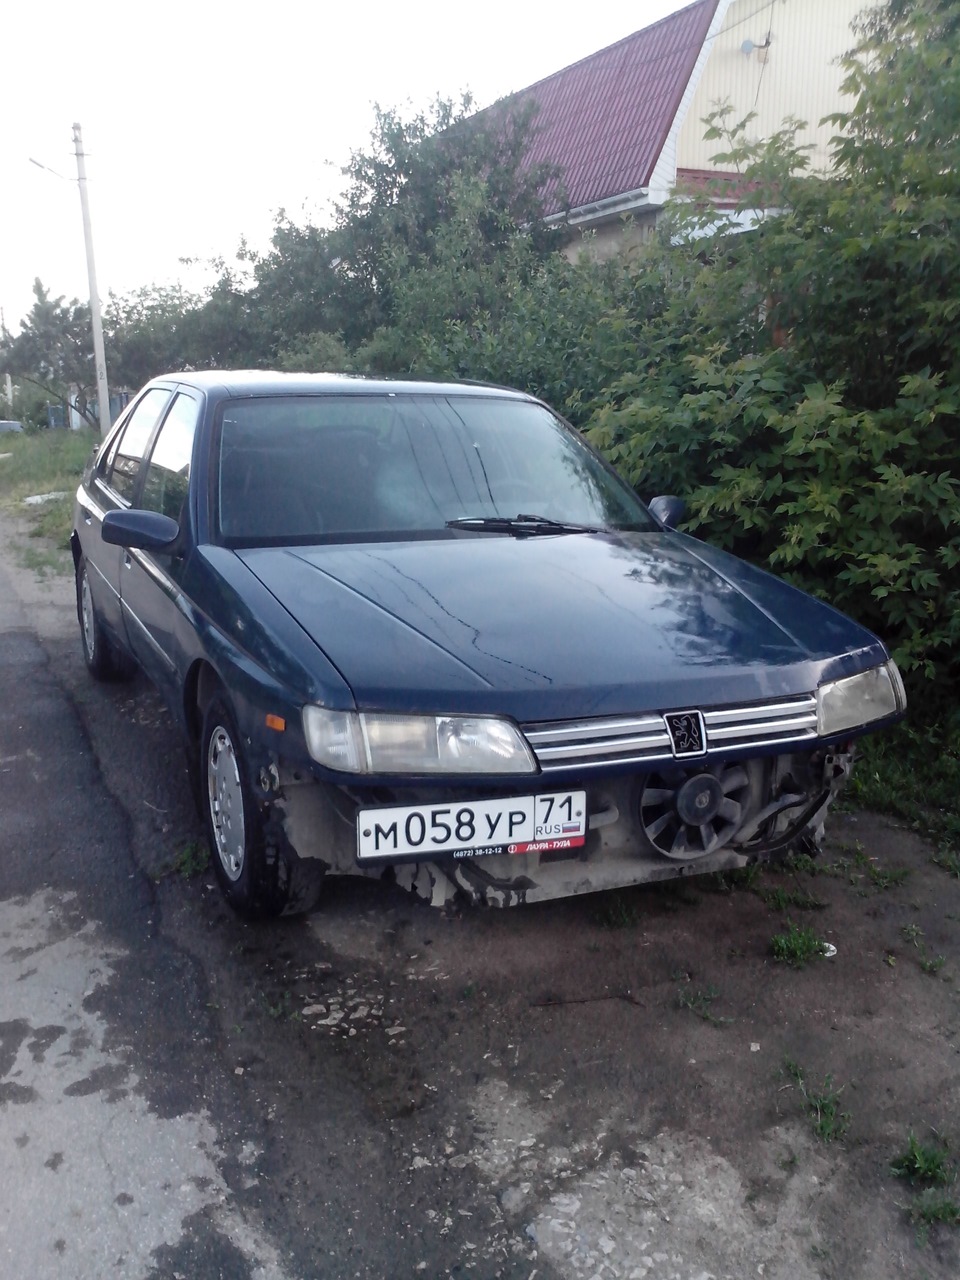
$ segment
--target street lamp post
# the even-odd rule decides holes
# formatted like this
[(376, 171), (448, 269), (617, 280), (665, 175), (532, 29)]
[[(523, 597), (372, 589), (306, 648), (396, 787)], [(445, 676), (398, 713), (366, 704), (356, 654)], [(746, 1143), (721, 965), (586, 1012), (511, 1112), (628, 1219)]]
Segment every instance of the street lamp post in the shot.
[(90, 298), (90, 304), (97, 388), (99, 420), (101, 435), (105, 436), (111, 425), (111, 420), (99, 295), (97, 284), (90, 218), (86, 185), (86, 175), (80, 123), (74, 123), (73, 132), (78, 174), (78, 183), (82, 212)]

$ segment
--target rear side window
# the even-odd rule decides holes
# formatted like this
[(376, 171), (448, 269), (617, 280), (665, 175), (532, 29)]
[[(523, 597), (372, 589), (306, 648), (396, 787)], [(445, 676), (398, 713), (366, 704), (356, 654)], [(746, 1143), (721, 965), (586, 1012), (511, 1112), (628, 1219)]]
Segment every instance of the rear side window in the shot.
[(107, 483), (126, 501), (131, 502), (142, 459), (154, 428), (170, 398), (170, 392), (162, 388), (153, 388), (145, 394), (136, 407), (120, 437), (115, 450), (107, 465)]
[(187, 496), (193, 445), (200, 407), (194, 398), (179, 392), (165, 418), (150, 456), (139, 505), (145, 509), (158, 512), (180, 521)]

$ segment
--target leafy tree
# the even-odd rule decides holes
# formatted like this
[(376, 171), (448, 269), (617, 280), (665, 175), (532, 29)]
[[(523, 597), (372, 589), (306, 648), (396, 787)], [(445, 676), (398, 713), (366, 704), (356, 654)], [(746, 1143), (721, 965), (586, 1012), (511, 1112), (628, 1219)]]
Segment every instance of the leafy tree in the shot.
[(331, 232), (311, 225), (297, 226), (281, 211), (274, 226), (270, 251), (262, 256), (251, 255), (252, 279), (251, 296), (263, 323), (263, 356), (270, 356), (307, 336), (323, 331), (334, 333), (345, 332), (356, 338), (351, 311), (345, 307), (336, 264), (336, 248), (331, 245)]
[[(451, 230), (469, 220), (470, 264), (480, 274), (515, 248), (517, 233), (523, 233), (534, 256), (542, 259), (560, 244), (560, 231), (546, 227), (541, 217), (540, 188), (557, 173), (553, 166), (527, 166), (524, 159), (536, 124), (532, 110), (512, 111), (507, 103), (496, 111), (470, 116), (471, 100), (467, 94), (458, 103), (437, 99), (428, 110), (405, 120), (397, 112), (378, 108), (368, 151), (354, 153), (345, 172), (349, 184), (330, 241), (344, 302), (348, 299), (355, 322), (340, 326), (350, 344), (394, 323), (412, 273), (414, 286), (422, 289), (422, 271), (434, 264), (449, 275), (455, 257)], [(462, 307), (476, 309), (484, 300), (472, 300), (471, 289), (479, 277), (463, 276)]]
[(104, 313), (105, 344), (112, 384), (127, 390), (136, 390), (146, 382), (162, 373), (184, 368), (196, 361), (190, 314), (200, 307), (202, 299), (175, 286), (147, 286), (125, 296), (111, 295)]
[(33, 287), (35, 302), (15, 337), (5, 327), (0, 335), (0, 371), (33, 385), (47, 397), (63, 406), (65, 411), (72, 406), (90, 425), (96, 425), (96, 379), (92, 348), (90, 308), (74, 299), (67, 304), (62, 296), (54, 298), (37, 278)]
[(339, 336), (321, 330), (297, 338), (290, 346), (279, 351), (276, 364), (279, 369), (297, 372), (349, 372), (353, 367), (353, 359)]

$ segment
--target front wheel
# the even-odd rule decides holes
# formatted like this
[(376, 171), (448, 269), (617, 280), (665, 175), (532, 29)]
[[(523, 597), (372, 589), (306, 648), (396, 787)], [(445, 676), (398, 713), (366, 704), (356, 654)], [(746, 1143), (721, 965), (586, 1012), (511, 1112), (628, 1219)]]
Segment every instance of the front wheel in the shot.
[(241, 914), (258, 918), (308, 911), (319, 895), (322, 869), (299, 858), (278, 828), (267, 841), (262, 813), (249, 783), (242, 742), (233, 714), (223, 695), (213, 698), (205, 713), (199, 757), (201, 802), (215, 873), (228, 904)]
[(84, 660), (88, 670), (95, 679), (104, 681), (129, 678), (135, 669), (135, 665), (129, 656), (117, 649), (106, 635), (93, 599), (85, 557), (81, 556), (76, 568), (76, 585), (77, 609)]

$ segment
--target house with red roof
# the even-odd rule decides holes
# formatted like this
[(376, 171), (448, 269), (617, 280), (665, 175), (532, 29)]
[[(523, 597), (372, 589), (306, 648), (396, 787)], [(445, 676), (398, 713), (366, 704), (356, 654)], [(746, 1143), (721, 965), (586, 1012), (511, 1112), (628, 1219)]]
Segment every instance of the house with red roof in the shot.
[(845, 109), (839, 57), (856, 43), (851, 21), (865, 8), (865, 0), (697, 0), (680, 11), (529, 86), (507, 100), (509, 107), (536, 103), (535, 134), (529, 153), (530, 164), (545, 162), (558, 166), (562, 177), (544, 191), (548, 217), (566, 221), (575, 233), (570, 251), (580, 252), (583, 233), (590, 233), (590, 251), (601, 257), (645, 238), (675, 186), (725, 175), (712, 158), (723, 145), (704, 141), (704, 119), (719, 103), (730, 102), (735, 120), (756, 113), (747, 133), (760, 138), (773, 134), (789, 116), (808, 122), (797, 141), (809, 145), (812, 167), (826, 167), (833, 127), (819, 122), (829, 113)]

